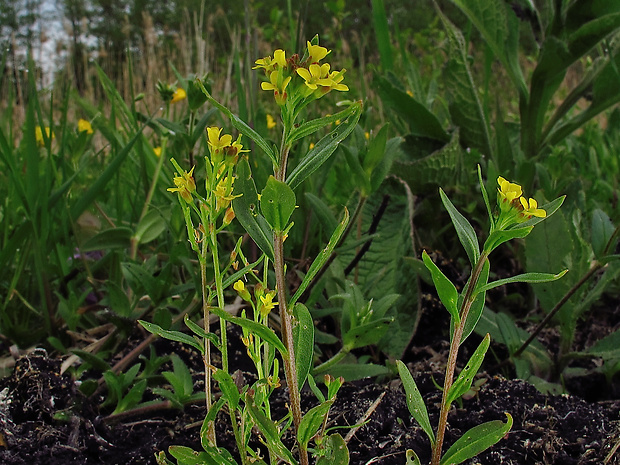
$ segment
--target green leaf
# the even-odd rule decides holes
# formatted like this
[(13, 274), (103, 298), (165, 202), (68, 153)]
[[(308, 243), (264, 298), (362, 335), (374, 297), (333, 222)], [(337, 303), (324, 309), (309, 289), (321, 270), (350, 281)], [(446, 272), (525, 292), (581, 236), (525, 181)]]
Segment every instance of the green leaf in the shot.
[(390, 39), (389, 26), (385, 6), (383, 0), (371, 0), (372, 9), (372, 13), (375, 37), (377, 41), (377, 45), (380, 57), (381, 66), (384, 71), (388, 71), (393, 69), (393, 62), (392, 45)]
[(388, 152), (386, 151), (387, 139), (389, 124), (385, 123), (379, 130), (370, 142), (366, 153), (363, 159), (363, 165), (364, 171), (370, 175), (383, 159)]
[(352, 103), (353, 111), (350, 117), (339, 125), (330, 133), (324, 137), (303, 157), (295, 168), (289, 175), (286, 182), (293, 190), (297, 187), (309, 176), (313, 173), (324, 163), (325, 163), (338, 147), (338, 146), (353, 130), (357, 124), (361, 115), (362, 109), (362, 102)]
[(121, 316), (126, 318), (131, 316), (131, 305), (128, 297), (125, 291), (117, 284), (114, 281), (108, 280), (106, 284), (106, 288), (108, 293), (108, 306), (112, 311)]
[(71, 352), (89, 364), (94, 368), (103, 372), (107, 372), (111, 370), (110, 365), (102, 358), (99, 355), (79, 349), (72, 349)]
[(465, 14), (483, 37), (485, 42), (493, 52), (496, 58), (502, 63), (514, 85), (522, 98), (527, 97), (527, 86), (519, 65), (519, 52), (518, 48), (519, 34), (519, 25), (518, 20), (508, 5), (503, 2), (499, 2), (483, 0), (452, 0)]
[(297, 372), (297, 383), (300, 392), (312, 367), (314, 352), (314, 323), (311, 314), (305, 305), (298, 303), (294, 306), (293, 313), (297, 322), (293, 330), (293, 334), (295, 357)]
[(157, 237), (168, 228), (165, 220), (161, 213), (157, 210), (150, 210), (142, 219), (138, 225), (134, 237), (139, 244), (145, 244), (150, 242), (157, 238)]
[(454, 130), (449, 142), (439, 147), (427, 144), (422, 144), (424, 150), (420, 150), (419, 145), (426, 141), (416, 138), (407, 137), (401, 147), (404, 157), (394, 160), (390, 172), (407, 183), (413, 194), (436, 192), (437, 186), (454, 184), (457, 179), (462, 176), (463, 152), (459, 138), (459, 130)]
[(82, 247), (80, 247), (80, 251), (85, 252), (100, 250), (114, 249), (117, 248), (129, 248), (131, 243), (131, 239), (133, 232), (130, 228), (122, 227), (118, 227), (105, 230), (97, 234), (84, 243)]
[(343, 343), (343, 348), (350, 351), (354, 349), (377, 344), (378, 342), (388, 330), (389, 326), (394, 320), (391, 318), (381, 318), (362, 325), (356, 326), (347, 331), (342, 337)]
[(319, 221), (321, 225), (328, 234), (332, 232), (336, 229), (338, 222), (335, 216), (327, 204), (321, 199), (315, 195), (309, 192), (305, 192), (304, 195), (310, 209)]
[(397, 362), (397, 366), (402, 383), (405, 390), (407, 406), (411, 414), (428, 436), (432, 446), (435, 444), (435, 436), (430, 421), (425, 403), (419, 390), (408, 368), (402, 361), (398, 360)]
[(246, 394), (246, 408), (254, 424), (256, 425), (263, 435), (269, 451), (281, 459), (292, 465), (297, 465), (298, 462), (294, 459), (292, 454), (281, 441), (280, 432), (275, 422), (262, 413), (259, 408), (255, 405), (254, 399), (248, 394)]
[(118, 403), (114, 411), (113, 410), (113, 415), (126, 411), (132, 408), (138, 404), (142, 399), (147, 384), (147, 380), (144, 379), (137, 382), (129, 391)]
[(525, 283), (542, 283), (554, 281), (564, 276), (569, 270), (565, 270), (557, 274), (545, 273), (534, 273), (536, 272), (520, 274), (512, 277), (491, 282), (479, 288), (475, 292), (476, 295), (480, 292), (485, 292), (489, 290), (506, 284), (522, 282)]
[(486, 334), (478, 347), (471, 357), (464, 369), (459, 374), (459, 375), (450, 388), (448, 392), (447, 399), (448, 405), (458, 399), (470, 389), (474, 377), (480, 368), (490, 344), (490, 335)]
[(395, 75), (390, 72), (387, 77), (377, 76), (374, 81), (384, 106), (392, 110), (406, 122), (412, 134), (419, 137), (429, 138), (443, 142), (447, 142), (451, 139), (435, 115), (402, 88)]
[(406, 464), (404, 465), (421, 465), (420, 459), (417, 455), (412, 449), (408, 449), (406, 452)]
[(443, 203), (451, 218), (461, 243), (465, 249), (470, 261), (471, 265), (475, 266), (480, 256), (480, 251), (477, 236), (474, 229), (466, 218), (456, 209), (442, 189), (440, 187), (440, 196)]
[(303, 279), (302, 282), (289, 302), (289, 306), (291, 306), (297, 302), (317, 274), (330, 257), (338, 244), (349, 222), (349, 213), (345, 206), (342, 220), (334, 231), (327, 245), (319, 254), (315, 259)]
[(586, 353), (597, 357), (601, 357), (607, 360), (612, 359), (620, 358), (620, 330), (616, 330), (616, 331), (605, 337), (599, 340), (592, 346), (586, 350)]
[[(370, 178), (370, 184), (371, 192), (377, 191), (389, 173), (393, 165), (394, 161), (402, 152), (400, 148), (404, 138), (396, 137), (387, 141), (380, 161), (373, 168)], [(387, 123), (386, 125), (383, 127), (387, 127)], [(369, 154), (371, 149), (369, 148)], [(367, 155), (367, 158), (371, 155)]]
[(232, 200), (232, 204), (235, 215), (239, 222), (257, 245), (267, 256), (270, 260), (274, 261), (273, 238), (271, 231), (264, 227), (257, 221), (258, 213), (258, 196), (247, 159), (242, 158), (237, 165), (237, 178), (234, 184), (234, 188), (233, 195), (240, 195)]
[(263, 340), (270, 344), (280, 352), (284, 358), (288, 358), (288, 352), (281, 340), (278, 337), (271, 328), (257, 322), (243, 318), (230, 315), (229, 313), (216, 307), (212, 307), (210, 312), (225, 320), (238, 325), (259, 337)]
[(200, 353), (204, 355), (204, 348), (197, 339), (184, 333), (177, 331), (166, 330), (155, 324), (147, 322), (142, 320), (137, 321), (148, 331), (161, 337), (178, 342), (181, 342), (189, 345), (197, 349)]
[(349, 465), (349, 452), (346, 443), (340, 434), (336, 433), (329, 436), (322, 446), (325, 451), (325, 455), (317, 459), (316, 465)]
[(332, 400), (328, 400), (312, 408), (307, 412), (304, 415), (298, 429), (297, 436), (299, 443), (305, 448), (307, 448), (308, 443), (316, 434), (323, 423), (334, 401)]
[[(461, 340), (461, 344), (466, 340), (469, 335), (473, 332), (483, 312), (485, 303), (485, 292), (476, 292), (477, 296), (471, 306), (465, 323)], [(490, 269), (490, 264), (488, 258), (484, 264), (477, 283), (476, 289), (485, 285), (488, 281)], [(451, 328), (453, 331), (452, 323), (451, 321)]]
[(460, 31), (443, 14), (440, 9), (435, 7), (447, 33), (448, 43), (448, 61), (444, 68), (445, 86), (450, 99), (449, 104), (450, 115), (453, 123), (460, 128), (460, 138), (464, 147), (474, 147), (487, 156), (493, 157), (493, 146), (491, 139), (489, 126), (486, 115), (478, 94), (478, 88), (473, 79), (469, 64), (469, 53), (465, 39)]
[(335, 114), (305, 122), (301, 124), (290, 132), (285, 142), (287, 146), (292, 145), (295, 141), (308, 136), (314, 133), (320, 129), (339, 120), (344, 121), (351, 115), (358, 111), (356, 104), (352, 104), (346, 109)]
[(279, 233), (286, 229), (291, 216), (296, 206), (296, 200), (294, 192), (286, 183), (276, 180), (274, 176), (270, 176), (267, 181), (266, 185), (261, 194), (260, 201), (261, 210), (265, 218), (275, 232)]
[(470, 458), (474, 457), (495, 444), (505, 436), (512, 427), (513, 420), (510, 414), (506, 413), (507, 419), (506, 424), (499, 420), (491, 421), (477, 426), (469, 430), (448, 449), (440, 461), (440, 465), (452, 465), (459, 464)]
[(485, 242), (484, 246), (484, 250), (489, 253), (496, 249), (501, 244), (513, 239), (526, 237), (532, 230), (533, 226), (527, 227), (520, 227), (515, 229), (501, 230), (497, 230), (492, 232), (489, 236)]
[[(615, 228), (608, 215), (603, 211), (599, 209), (595, 209), (592, 216), (591, 239), (593, 252), (598, 259), (602, 258), (604, 256), (606, 247), (613, 234)], [(611, 251), (616, 250), (612, 243)]]
[(202, 83), (197, 79), (196, 81), (210, 102), (223, 113), (227, 116), (235, 128), (241, 132), (244, 135), (254, 141), (263, 152), (269, 156), (274, 166), (278, 166), (277, 157), (267, 141), (241, 119), (235, 115), (227, 108), (214, 99), (206, 89)]
[(231, 411), (235, 411), (239, 405), (240, 399), (240, 395), (239, 391), (232, 378), (226, 371), (219, 369), (213, 373), (213, 379), (218, 382), (221, 391), (223, 396), (229, 404)]
[(450, 314), (455, 325), (459, 324), (460, 320), (459, 311), (457, 306), (459, 294), (455, 286), (441, 271), (433, 262), (427, 253), (423, 250), (422, 255), (423, 261), (425, 265), (430, 272), (439, 297), (441, 301)]
[[(205, 416), (201, 426), (200, 433), (201, 443), (204, 450), (206, 451), (212, 448), (209, 441), (209, 429), (214, 427), (214, 423), (218, 413), (225, 404), (227, 400), (223, 397), (220, 397), (211, 407), (208, 412)], [(232, 463), (237, 463), (233, 461)]]
[(204, 339), (208, 339), (219, 351), (221, 346), (219, 338), (215, 334), (206, 332), (203, 327), (200, 326), (190, 319), (187, 313), (184, 317), (184, 321), (187, 327), (197, 336)]

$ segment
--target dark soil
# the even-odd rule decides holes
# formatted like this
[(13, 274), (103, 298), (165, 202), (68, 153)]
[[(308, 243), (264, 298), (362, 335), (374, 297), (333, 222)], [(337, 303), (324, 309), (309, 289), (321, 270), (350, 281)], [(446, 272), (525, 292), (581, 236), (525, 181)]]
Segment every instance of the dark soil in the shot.
[[(42, 349), (18, 360), (12, 375), (0, 381), (0, 463), (8, 465), (27, 464), (55, 465), (59, 464), (155, 464), (154, 454), (173, 445), (186, 445), (200, 450), (199, 430), (205, 409), (199, 405), (189, 405), (182, 411), (174, 409), (153, 409), (138, 416), (122, 417), (113, 422), (98, 406), (102, 397), (88, 398), (80, 393), (74, 380), (68, 374), (60, 375), (60, 359), (50, 358)], [(538, 464), (570, 465), (575, 464), (618, 464), (620, 455), (616, 450), (620, 442), (620, 400), (587, 402), (576, 396), (544, 396), (528, 383), (482, 374), (478, 378), (486, 380), (476, 395), (451, 412), (446, 440), (446, 447), (468, 429), (483, 422), (506, 419), (505, 411), (512, 415), (515, 424), (509, 434), (495, 446), (466, 464), (500, 464), (515, 465)], [(404, 464), (406, 449), (416, 450), (423, 462), (429, 458), (429, 441), (408, 413), (401, 383), (396, 379), (380, 385), (367, 380), (343, 385), (330, 416), (330, 425), (351, 426), (367, 421), (362, 427), (341, 429), (341, 434), (347, 437), (352, 465)], [(442, 381), (439, 371), (445, 340), (412, 353), (412, 359), (419, 358), (413, 365), (416, 381), (430, 409), (431, 423), (436, 424), (441, 393), (434, 385), (429, 371), (420, 372), (421, 360), (433, 360), (428, 354), (436, 353), (436, 359), (429, 363), (436, 381)], [(225, 417), (217, 423), (221, 446), (228, 439), (232, 442)], [(279, 399), (274, 399), (275, 408), (284, 409), (285, 389), (280, 389)], [(181, 351), (166, 341), (158, 341), (158, 350)], [(196, 391), (201, 389), (201, 373), (194, 374)], [(306, 393), (305, 409), (314, 403), (312, 394)], [(195, 359), (188, 364), (197, 367)]]

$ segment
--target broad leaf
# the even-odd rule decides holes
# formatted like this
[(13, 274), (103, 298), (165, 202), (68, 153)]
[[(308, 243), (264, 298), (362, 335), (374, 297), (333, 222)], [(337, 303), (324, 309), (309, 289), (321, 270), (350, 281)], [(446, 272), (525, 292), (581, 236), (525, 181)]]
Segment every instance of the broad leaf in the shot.
[(294, 308), (293, 312), (297, 323), (293, 330), (295, 357), (297, 372), (297, 381), (298, 389), (301, 391), (311, 369), (314, 356), (314, 323), (311, 315), (305, 304), (297, 303)]
[(441, 271), (434, 263), (424, 250), (422, 254), (423, 261), (425, 265), (430, 272), (439, 297), (441, 301), (450, 314), (455, 324), (459, 324), (460, 321), (459, 310), (457, 306), (459, 293), (454, 285)]
[(260, 201), (261, 210), (266, 220), (275, 232), (282, 232), (287, 226), (296, 205), (296, 200), (294, 192), (286, 183), (276, 180), (274, 176), (270, 176), (267, 181), (266, 185), (261, 194)]

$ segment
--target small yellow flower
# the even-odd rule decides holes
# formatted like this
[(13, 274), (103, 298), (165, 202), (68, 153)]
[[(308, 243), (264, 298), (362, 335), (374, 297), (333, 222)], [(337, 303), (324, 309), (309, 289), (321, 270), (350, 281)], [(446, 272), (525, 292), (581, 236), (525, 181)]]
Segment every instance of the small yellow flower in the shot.
[(536, 200), (532, 198), (529, 199), (529, 203), (524, 197), (521, 197), (520, 200), (523, 210), (521, 213), (521, 215), (531, 218), (533, 216), (537, 217), (542, 218), (546, 217), (546, 210), (538, 208), (538, 205)]
[(196, 192), (196, 187), (194, 179), (192, 175), (195, 167), (191, 167), (193, 168), (188, 172), (184, 172), (179, 175), (174, 177), (173, 181), (176, 187), (172, 188), (168, 188), (167, 191), (174, 192), (178, 192), (181, 197), (188, 203), (192, 203), (192, 193)]
[(407, 90), (406, 92), (410, 97), (414, 97), (414, 93), (410, 90)]
[(279, 49), (274, 51), (274, 60), (277, 64), (277, 65), (283, 69), (287, 68), (287, 63), (284, 50)]
[(212, 153), (221, 153), (225, 147), (230, 146), (232, 141), (232, 136), (227, 134), (220, 136), (222, 128), (212, 127), (207, 128), (208, 143), (211, 149)]
[(248, 291), (245, 287), (243, 280), (239, 280), (233, 284), (233, 288), (238, 294), (242, 299), (248, 302), (251, 301), (251, 297), (249, 292)]
[(278, 306), (278, 302), (273, 302), (273, 298), (276, 296), (276, 291), (267, 291), (264, 295), (259, 296), (259, 304), (258, 309), (260, 313), (265, 318), (277, 304)]
[[(42, 147), (46, 144), (45, 143), (43, 135), (43, 129), (40, 125), (35, 128), (35, 139), (38, 146)], [(44, 129), (47, 140), (48, 139), (54, 140), (55, 136), (53, 132), (51, 131), (50, 127), (45, 127)]]
[(317, 63), (328, 55), (331, 51), (327, 50), (327, 48), (317, 45), (313, 45), (307, 40), (307, 44), (308, 50), (310, 63)]
[(171, 101), (172, 105), (173, 104), (177, 103), (187, 98), (187, 96), (186, 91), (182, 88), (178, 87), (174, 92)]
[(364, 134), (365, 139), (368, 140), (370, 139), (370, 134), (367, 130)]
[(326, 63), (322, 65), (315, 64), (311, 64), (308, 69), (302, 68), (297, 68), (297, 72), (304, 80), (307, 87), (313, 90), (316, 90), (318, 85), (330, 87), (333, 81), (326, 78), (329, 74), (329, 69), (330, 65)]
[(499, 176), (497, 181), (499, 186), (498, 192), (499, 192), (498, 202), (499, 202), (501, 210), (506, 211), (512, 208), (512, 202), (517, 198), (521, 197), (522, 193), (522, 189), (520, 185), (510, 182), (503, 178), (504, 177)]
[(78, 130), (78, 132), (87, 132), (87, 134), (93, 134), (94, 131), (90, 122), (84, 119), (79, 119), (77, 124)]
[(160, 157), (162, 152), (162, 150), (161, 146), (158, 146), (153, 148), (153, 151), (157, 157)]
[(216, 209), (218, 212), (228, 207), (231, 201), (235, 198), (240, 197), (240, 195), (232, 195), (233, 189), (234, 177), (229, 177), (227, 176), (219, 182), (215, 189), (214, 194), (216, 198)]
[(261, 59), (257, 59), (255, 62), (256, 66), (255, 65), (252, 69), (264, 68), (266, 74), (269, 74), (275, 70), (275, 67), (277, 63), (270, 57), (272, 56), (268, 56)]
[(346, 69), (342, 69), (341, 71), (334, 71), (329, 74), (329, 82), (330, 80), (329, 90), (348, 91), (349, 89), (347, 85), (341, 83), (344, 78), (344, 74), (346, 71)]
[(260, 87), (264, 90), (274, 90), (274, 97), (276, 101), (279, 105), (283, 105), (287, 98), (287, 94), (285, 90), (291, 80), (291, 76), (284, 78), (282, 72), (283, 71), (272, 71), (269, 77), (271, 82), (262, 82)]
[(267, 125), (267, 129), (272, 129), (276, 127), (276, 122), (271, 114), (267, 114), (266, 117)]
[(315, 146), (315, 144), (311, 142), (309, 145), (309, 149), (312, 150)]

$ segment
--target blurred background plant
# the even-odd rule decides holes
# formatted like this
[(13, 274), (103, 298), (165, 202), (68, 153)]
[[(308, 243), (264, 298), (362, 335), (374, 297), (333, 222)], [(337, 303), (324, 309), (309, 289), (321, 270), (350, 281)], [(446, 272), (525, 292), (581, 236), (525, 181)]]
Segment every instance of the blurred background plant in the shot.
[[(317, 324), (316, 367), (351, 346), (346, 340), (370, 309), (379, 313), (377, 327), (390, 320), (389, 336), (361, 338), (337, 365), (368, 364), (368, 373), (386, 373), (385, 359), (400, 359), (412, 342), (424, 312), (424, 291), (431, 280), (420, 259), (422, 246), (443, 251), (467, 269), (467, 260), (449, 230), (436, 188), (441, 184), (478, 233), (488, 228), (485, 210), (475, 185), (477, 162), (490, 183), (500, 174), (518, 181), (542, 203), (565, 194), (564, 207), (525, 239), (505, 248), (502, 273), (570, 268), (562, 281), (489, 293), (479, 329), (506, 345), (509, 373), (538, 383), (541, 388), (563, 389), (570, 375), (596, 371), (612, 380), (620, 365), (614, 316), (602, 341), (574, 341), (575, 331), (588, 315), (618, 297), (618, 195), (620, 131), (617, 36), (620, 25), (620, 8), (613, 2), (556, 2), (539, 9), (533, 1), (495, 2), (489, 11), (484, 0), (422, 1), (371, 0), (365, 9), (344, 1), (308, 2), (235, 0), (210, 4), (202, 1), (70, 0), (58, 3), (1, 0), (0, 5), (0, 195), (0, 335), (2, 347), (46, 344), (64, 353), (101, 354), (104, 361), (124, 347), (129, 337), (139, 338), (142, 350), (153, 340), (135, 328), (138, 317), (168, 329), (180, 329), (183, 316), (198, 311), (199, 265), (191, 256), (181, 208), (166, 192), (174, 173), (162, 159), (174, 156), (182, 166), (204, 167), (205, 127), (217, 125), (231, 133), (230, 123), (203, 99), (193, 80), (198, 76), (210, 92), (272, 144), (282, 130), (274, 102), (259, 92), (260, 76), (251, 70), (255, 60), (278, 47), (303, 52), (306, 37), (318, 31), (345, 75), (352, 94), (365, 100), (359, 125), (329, 161), (299, 188), (286, 255), (290, 273), (300, 281), (336, 227), (343, 205), (351, 211), (351, 222), (316, 283), (302, 295)], [(543, 322), (561, 335), (558, 347), (546, 347), (543, 339), (524, 344)], [(235, 250), (242, 229), (233, 225), (230, 235), (222, 235), (222, 250)], [(157, 90), (159, 81), (172, 91), (183, 89), (186, 99), (167, 102)], [(257, 185), (264, 185), (269, 174), (261, 162), (251, 166)], [(259, 258), (258, 248), (245, 237), (242, 247), (250, 262)], [(291, 170), (296, 166), (295, 154), (306, 153), (312, 141), (303, 141), (291, 150)], [(108, 368), (117, 374), (135, 365), (136, 355)], [(347, 105), (346, 96), (327, 95), (333, 107)], [(57, 15), (58, 35), (41, 22)], [(603, 363), (584, 365), (585, 356)]]

